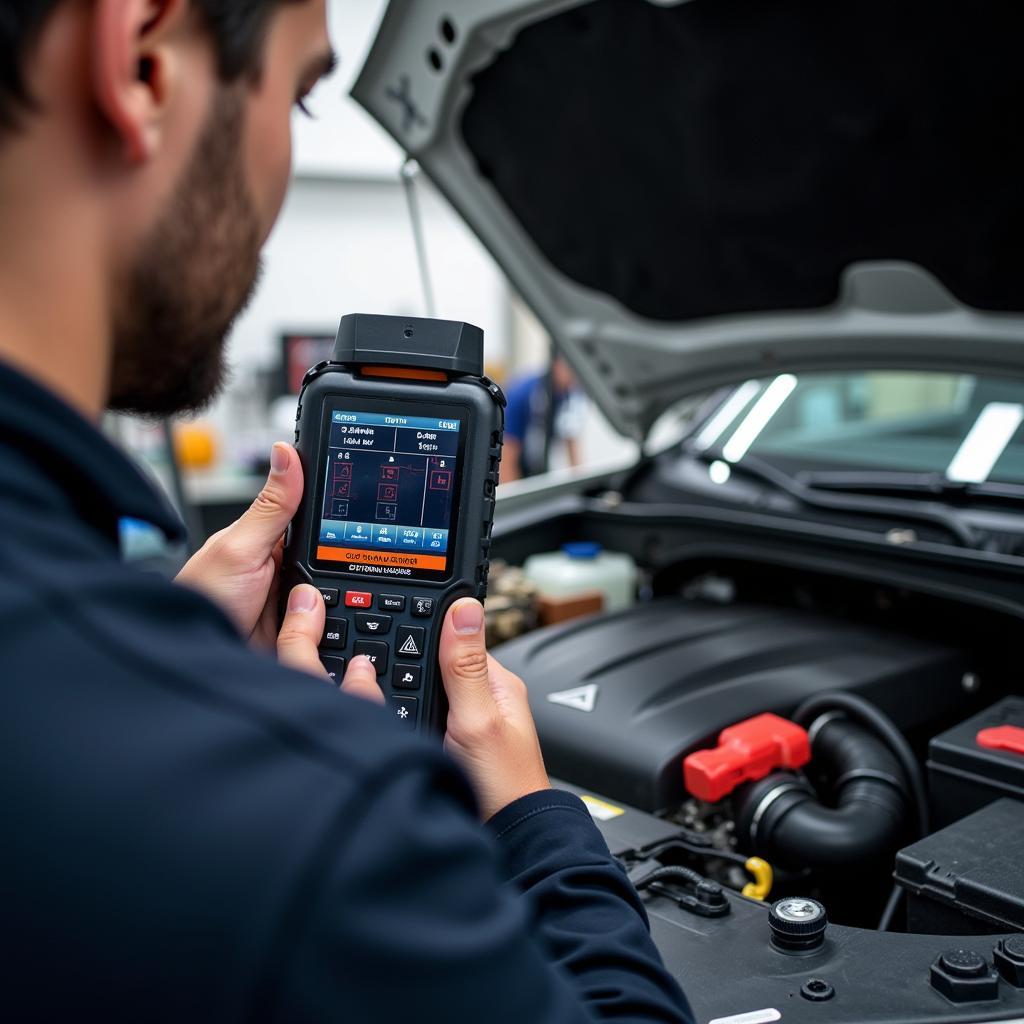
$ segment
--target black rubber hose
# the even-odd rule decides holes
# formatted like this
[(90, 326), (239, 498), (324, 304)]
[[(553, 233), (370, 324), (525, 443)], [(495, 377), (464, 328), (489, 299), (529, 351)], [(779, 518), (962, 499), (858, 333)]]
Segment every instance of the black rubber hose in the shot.
[(891, 852), (904, 830), (908, 804), (905, 780), (899, 764), (885, 744), (860, 725), (835, 718), (825, 723), (815, 734), (813, 748), (815, 762), (823, 765), (836, 784), (836, 807), (825, 807), (808, 784), (791, 773), (775, 773), (747, 788), (738, 798), (737, 824), (753, 849), (771, 861), (793, 866), (830, 870), (871, 862)]
[(810, 698), (800, 705), (792, 717), (796, 723), (808, 728), (826, 712), (838, 710), (870, 729), (884, 742), (899, 762), (910, 789), (915, 808), (918, 837), (926, 837), (930, 832), (927, 794), (921, 766), (903, 735), (891, 719), (873, 704), (861, 697), (844, 691), (828, 691)]

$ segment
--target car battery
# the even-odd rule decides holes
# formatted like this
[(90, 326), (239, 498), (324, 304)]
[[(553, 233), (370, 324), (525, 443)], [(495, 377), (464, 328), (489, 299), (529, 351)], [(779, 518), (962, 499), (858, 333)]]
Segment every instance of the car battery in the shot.
[(928, 767), (933, 827), (940, 828), (969, 814), (1004, 795), (1024, 802), (1024, 698), (1008, 697), (930, 740)]
[(939, 934), (984, 934), (1024, 930), (1024, 803), (1003, 797), (897, 853), (895, 879), (907, 893), (907, 930), (916, 933)]

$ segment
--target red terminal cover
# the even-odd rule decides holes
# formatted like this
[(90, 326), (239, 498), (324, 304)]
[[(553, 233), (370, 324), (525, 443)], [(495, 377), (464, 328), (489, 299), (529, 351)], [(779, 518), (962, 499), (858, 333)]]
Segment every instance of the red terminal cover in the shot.
[(978, 745), (988, 749), (1002, 750), (1024, 755), (1024, 728), (1012, 725), (1004, 725), (984, 729), (978, 732), (976, 739)]
[(771, 713), (764, 713), (727, 728), (720, 733), (718, 748), (697, 751), (684, 760), (684, 784), (690, 795), (708, 802), (715, 802), (730, 794), (740, 783), (761, 779), (777, 768), (796, 769), (806, 764), (812, 756), (807, 731), (795, 723)]

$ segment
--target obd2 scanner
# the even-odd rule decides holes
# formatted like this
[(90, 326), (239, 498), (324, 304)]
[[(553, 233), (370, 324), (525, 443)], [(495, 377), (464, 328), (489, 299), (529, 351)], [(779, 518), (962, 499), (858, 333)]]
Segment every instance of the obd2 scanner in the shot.
[(343, 316), (331, 359), (310, 369), (303, 382), (296, 419), (295, 443), (305, 474), (305, 494), (289, 533), (282, 570), (282, 603), (296, 583), (311, 583), (321, 591), (326, 605), (326, 627), (319, 653), (330, 676), (340, 685), (348, 659), (364, 653), (372, 660), (391, 713), (409, 730), (444, 732), (448, 705), (438, 667), (438, 639), (445, 612), (458, 597), (485, 597), (489, 565), (488, 556), (501, 451), (505, 399), (499, 387), (483, 376), (483, 331), (467, 323), (370, 315)]

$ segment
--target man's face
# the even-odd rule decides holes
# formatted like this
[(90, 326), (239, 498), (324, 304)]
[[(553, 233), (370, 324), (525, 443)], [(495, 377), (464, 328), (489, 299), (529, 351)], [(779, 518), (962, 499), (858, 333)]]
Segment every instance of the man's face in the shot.
[(170, 198), (144, 232), (118, 286), (114, 314), (114, 344), (109, 407), (147, 415), (167, 415), (200, 408), (218, 393), (225, 377), (224, 350), (227, 333), (254, 291), (260, 268), (260, 252), (283, 204), (291, 168), (291, 116), (295, 101), (312, 88), (331, 63), (324, 0), (303, 0), (284, 4), (271, 16), (260, 77), (219, 86), (191, 157)]
[(552, 371), (555, 390), (561, 394), (566, 394), (576, 389), (578, 382), (572, 369), (563, 357), (559, 356), (554, 361), (552, 365)]

